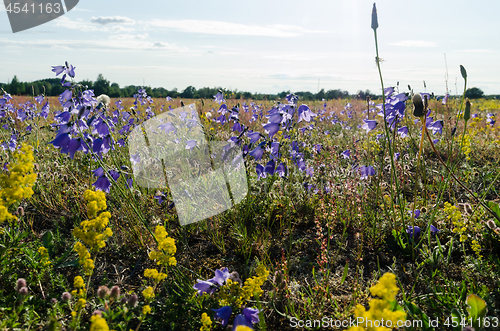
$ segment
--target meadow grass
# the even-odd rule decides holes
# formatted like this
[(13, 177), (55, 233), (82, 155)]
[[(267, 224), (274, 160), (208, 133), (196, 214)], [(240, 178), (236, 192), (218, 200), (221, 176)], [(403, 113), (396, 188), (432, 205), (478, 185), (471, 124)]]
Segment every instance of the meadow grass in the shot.
[[(310, 122), (302, 121), (288, 131), (280, 130), (272, 140), (281, 143), (280, 158), (287, 166), (287, 176), (271, 175), (258, 179), (255, 166), (269, 161), (267, 154), (259, 161), (248, 155), (245, 159), (249, 190), (244, 200), (229, 210), (197, 223), (180, 226), (168, 188), (150, 189), (126, 185), (125, 175), (133, 176), (127, 146), (115, 147), (99, 159), (78, 151), (72, 159), (49, 143), (56, 137), (53, 115), (59, 101), (51, 100), (51, 113), (47, 119), (38, 117), (22, 121), (13, 114), (3, 117), (9, 128), (2, 128), (2, 142), (10, 142), (12, 132), (17, 132), (17, 141), (35, 147), (33, 171), (38, 174), (31, 197), (12, 204), (9, 209), (18, 220), (3, 223), (0, 241), (0, 326), (5, 329), (89, 329), (93, 312), (100, 309), (102, 317), (113, 329), (172, 330), (224, 329), (212, 310), (227, 304), (233, 307), (257, 307), (262, 310), (254, 329), (282, 330), (293, 329), (293, 322), (312, 320), (344, 321), (359, 315), (359, 304), (367, 306), (373, 293), (369, 289), (387, 272), (394, 274), (400, 292), (395, 299), (408, 320), (439, 320), (439, 327), (427, 326), (429, 330), (453, 329), (451, 317), (460, 315), (466, 325), (470, 316), (483, 317), (482, 329), (493, 329), (499, 315), (499, 223), (491, 211), (499, 215), (498, 168), (499, 127), (486, 122), (500, 107), (497, 101), (474, 99), (467, 130), (457, 113), (463, 100), (450, 97), (447, 105), (431, 98), (429, 105), (434, 120), (443, 120), (442, 133), (433, 135), (439, 156), (475, 197), (450, 177), (427, 139), (423, 140), (422, 156), (419, 162), (421, 124), (407, 114), (399, 125), (409, 128), (406, 137), (384, 128), (375, 108), (360, 100), (332, 100), (308, 103), (309, 108), (318, 115)], [(120, 170), (121, 176), (105, 196), (111, 232), (105, 246), (95, 250), (88, 246), (94, 266), (89, 277), (73, 248), (78, 240), (73, 231), (90, 218), (85, 193), (98, 178), (91, 172), (99, 168)], [(260, 264), (270, 271), (262, 285), (262, 293), (246, 297), (239, 286), (230, 291), (223, 286), (214, 294), (197, 296), (193, 284), (214, 276), (214, 270), (227, 267), (229, 272), (237, 271), (241, 283), (249, 286)], [(215, 121), (220, 104), (209, 100), (182, 100), (186, 104), (195, 103), (208, 140), (225, 141), (234, 135), (231, 122), (221, 125)], [(273, 102), (254, 103), (250, 100), (226, 100), (229, 109), (239, 104), (240, 121), (251, 130), (263, 132), (264, 115), (251, 122), (251, 117), (260, 111), (264, 114), (277, 105)], [(158, 264), (150, 258), (150, 252), (158, 250), (162, 241), (154, 231), (160, 224), (175, 241), (175, 263)], [(167, 102), (156, 100), (150, 107), (156, 115), (181, 105), (180, 99)], [(296, 141), (308, 169), (302, 172), (292, 158), (292, 141)], [(368, 133), (361, 128), (368, 106), (379, 125)], [(473, 302), (487, 305), (487, 313), (475, 316), (469, 310)], [(391, 134), (393, 153), (399, 153), (392, 166), (386, 139), (382, 135)], [(374, 167), (375, 174), (362, 178), (359, 170), (362, 165)], [(156, 279), (145, 277), (145, 271), (154, 269), (167, 276)], [(126, 122), (119, 120), (113, 133), (115, 140), (127, 137), (118, 133)], [(76, 276), (85, 277), (84, 291), (80, 293), (74, 282)], [(25, 279), (27, 294), (15, 288), (19, 278)], [(121, 288), (120, 295), (100, 290), (100, 286)], [(125, 99), (120, 114), (129, 110), (135, 99)], [(10, 103), (17, 109), (28, 100), (15, 97)], [(12, 162), (12, 152), (8, 149), (3, 152), (2, 162)], [(112, 99), (111, 108), (102, 113), (110, 119), (117, 107)], [(92, 317), (93, 329), (103, 325), (101, 317)], [(144, 121), (146, 106), (139, 106), (138, 120)], [(413, 236), (407, 228), (417, 226), (421, 235)], [(166, 202), (158, 204), (158, 189), (165, 196)], [(70, 301), (60, 296), (76, 290)], [(211, 325), (202, 322), (203, 313), (212, 321)], [(245, 113), (243, 103), (254, 108)], [(440, 230), (435, 235), (431, 230), (431, 225)], [(320, 329), (316, 323), (308, 329)], [(350, 150), (348, 159), (342, 153)], [(490, 207), (487, 211), (479, 201)]]

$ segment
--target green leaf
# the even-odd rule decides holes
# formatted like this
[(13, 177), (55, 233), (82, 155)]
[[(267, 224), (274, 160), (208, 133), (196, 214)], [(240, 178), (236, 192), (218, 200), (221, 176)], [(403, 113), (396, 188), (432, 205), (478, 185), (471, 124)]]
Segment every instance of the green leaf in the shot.
[(470, 294), (467, 298), (466, 302), (468, 306), (467, 309), (469, 313), (469, 317), (472, 318), (472, 326), (476, 328), (479, 327), (479, 323), (478, 319), (482, 319), (486, 316), (487, 310), (487, 305), (485, 301), (480, 297), (475, 294)]
[(47, 247), (47, 250), (51, 251), (53, 246), (53, 233), (50, 231), (48, 231), (43, 235), (42, 240), (43, 244), (46, 249)]
[(346, 262), (346, 263), (343, 274), (341, 281), (341, 285), (343, 284), (346, 279), (348, 272), (348, 262)]
[(461, 329), (460, 324), (462, 320), (462, 316), (460, 312), (455, 308), (453, 308), (451, 312), (452, 322), (452, 324), (455, 320), (457, 322), (457, 326), (453, 327), (453, 330), (456, 331), (460, 331)]
[[(490, 209), (499, 217), (500, 217), (500, 206), (497, 204), (491, 201), (486, 201), (487, 204)], [(494, 221), (498, 223), (498, 220), (494, 219), (496, 220)], [(500, 224), (497, 224), (497, 226), (500, 226)]]
[(414, 303), (410, 302), (405, 302), (405, 305), (410, 315), (414, 320), (418, 320), (422, 321), (423, 330), (426, 331), (431, 331), (435, 329), (430, 326), (429, 317), (419, 308)]

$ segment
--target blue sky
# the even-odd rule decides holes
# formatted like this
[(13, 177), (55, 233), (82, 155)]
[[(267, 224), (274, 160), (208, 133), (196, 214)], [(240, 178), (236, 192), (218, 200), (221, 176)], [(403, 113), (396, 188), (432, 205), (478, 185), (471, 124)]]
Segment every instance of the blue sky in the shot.
[[(261, 93), (278, 93), (285, 90), (317, 92), (318, 87), (326, 89), (341, 89), (354, 93), (360, 90), (380, 91), (378, 73), (375, 64), (375, 51), (373, 31), (370, 27), (373, 1), (358, 0), (288, 1), (259, 0), (247, 1), (114, 1), (80, 0), (79, 4), (65, 15), (43, 25), (16, 34), (12, 34), (4, 6), (0, 10), (0, 82), (6, 82), (16, 75), (22, 82), (52, 77), (51, 66), (68, 62), (76, 66), (76, 79), (96, 79), (99, 73), (112, 82), (117, 82), (122, 87), (131, 84), (182, 90), (190, 85), (197, 87), (221, 87)], [(415, 91), (424, 91), (423, 80), (427, 86), (426, 91), (444, 95), (446, 89), (445, 53), (448, 71), (448, 87), (452, 95), (464, 89), (458, 65), (463, 64), (468, 71), (469, 87), (477, 86), (487, 94), (500, 94), (500, 45), (498, 41), (500, 0), (487, 0), (474, 2), (462, 0), (448, 1), (423, 0), (417, 1), (388, 0), (377, 2), (379, 47), (385, 86), (400, 84), (403, 90), (410, 84)]]

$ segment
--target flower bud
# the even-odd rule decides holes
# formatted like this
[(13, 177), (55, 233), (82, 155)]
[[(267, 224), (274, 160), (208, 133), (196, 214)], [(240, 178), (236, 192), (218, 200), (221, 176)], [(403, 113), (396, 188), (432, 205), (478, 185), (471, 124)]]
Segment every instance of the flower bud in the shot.
[(26, 287), (22, 287), (21, 289), (20, 287), (19, 294), (23, 296), (24, 296), (28, 294), (28, 288)]
[(463, 116), (465, 121), (468, 121), (470, 119), (471, 115), (470, 116), (471, 104), (469, 98), (466, 98), (466, 102), (465, 107), (464, 116)]
[(377, 14), (376, 5), (374, 2), (372, 12), (371, 28), (374, 30), (376, 30), (377, 29), (379, 25), (378, 24), (378, 19)]
[(488, 227), (492, 230), (495, 230), (496, 229), (496, 225), (493, 219), (491, 219), (486, 222), (486, 223)]
[(120, 304), (124, 305), (125, 304), (129, 301), (127, 300), (126, 296), (123, 296), (120, 301)]
[(466, 69), (462, 66), (464, 65), (460, 65), (460, 69), (462, 77), (465, 79), (467, 78), (467, 74)]
[(72, 297), (70, 293), (68, 292), (64, 292), (61, 297), (61, 301), (65, 302), (69, 302), (70, 301)]
[(414, 111), (413, 113), (415, 117), (423, 117), (424, 115), (424, 106), (421, 95), (418, 93), (413, 96)]
[(128, 306), (132, 308), (137, 306), (138, 300), (138, 296), (136, 294), (132, 294), (128, 300), (127, 305), (128, 303)]
[(51, 304), (53, 305), (57, 304), (58, 300), (56, 298), (52, 298), (51, 300)]
[(111, 298), (116, 300), (120, 295), (120, 288), (116, 285), (112, 287), (110, 291), (110, 296)]
[(110, 294), (110, 291), (108, 287), (104, 286), (100, 286), (98, 289), (97, 294), (99, 298), (103, 299), (108, 295)]
[(24, 278), (19, 278), (17, 281), (15, 288), (16, 291), (18, 291), (22, 288), (27, 286), (26, 281)]

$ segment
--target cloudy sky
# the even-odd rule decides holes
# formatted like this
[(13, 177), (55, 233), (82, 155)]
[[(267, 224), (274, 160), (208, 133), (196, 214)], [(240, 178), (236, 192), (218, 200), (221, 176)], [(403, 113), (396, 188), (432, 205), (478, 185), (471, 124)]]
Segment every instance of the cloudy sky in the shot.
[[(273, 0), (231, 1), (214, 0), (152, 1), (81, 0), (73, 10), (50, 22), (22, 32), (12, 33), (5, 7), (0, 7), (0, 82), (9, 82), (15, 74), (22, 81), (53, 77), (51, 65), (60, 65), (67, 61), (76, 67), (76, 80), (88, 79), (95, 80), (100, 72), (107, 79), (121, 85), (143, 85), (182, 90), (190, 85), (197, 87), (220, 87), (260, 93), (278, 93), (285, 90), (318, 92), (318, 88), (347, 90), (351, 93), (366, 89), (379, 93), (379, 80), (375, 62), (373, 31), (370, 27), (373, 1), (362, 0), (282, 1)], [(423, 80), (429, 93), (445, 94), (447, 84), (452, 95), (464, 88), (458, 65), (463, 64), (468, 71), (469, 85), (479, 87), (487, 94), (500, 94), (500, 45), (498, 41), (500, 0), (467, 1), (463, 0), (444, 1), (426, 0), (415, 1), (385, 0), (377, 2), (379, 25), (378, 29), (380, 57), (384, 59), (382, 69), (386, 86), (399, 84), (403, 90), (410, 84), (415, 91), (424, 91)]]

